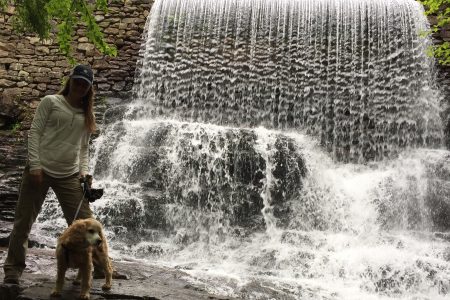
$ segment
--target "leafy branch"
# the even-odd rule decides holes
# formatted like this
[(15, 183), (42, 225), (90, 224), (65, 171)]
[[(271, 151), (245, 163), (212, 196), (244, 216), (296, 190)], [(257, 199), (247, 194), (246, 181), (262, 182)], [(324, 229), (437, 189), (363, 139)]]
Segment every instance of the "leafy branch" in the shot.
[(72, 42), (76, 28), (80, 19), (86, 27), (86, 36), (91, 43), (103, 54), (113, 56), (117, 56), (117, 49), (113, 46), (108, 45), (105, 40), (100, 28), (95, 19), (94, 14), (94, 10), (101, 10), (107, 13), (108, 4), (108, 0), (0, 0), (0, 10), (5, 10), (8, 5), (15, 6), (15, 13), (13, 16), (13, 25), (16, 30), (20, 32), (27, 32), (36, 33), (40, 39), (47, 39), (52, 32), (52, 28), (56, 23), (57, 33), (57, 38), (60, 50), (68, 59), (73, 65), (75, 61), (73, 54)]
[[(419, 0), (419, 2), (423, 4), (425, 8), (425, 14), (429, 16), (430, 15), (436, 15), (437, 20), (436, 24), (432, 26), (431, 31), (433, 32), (437, 32), (443, 28), (443, 27), (450, 26), (450, 0)], [(439, 63), (443, 65), (450, 65), (450, 42), (446, 41), (441, 44), (432, 46), (430, 50), (431, 54), (438, 59)]]

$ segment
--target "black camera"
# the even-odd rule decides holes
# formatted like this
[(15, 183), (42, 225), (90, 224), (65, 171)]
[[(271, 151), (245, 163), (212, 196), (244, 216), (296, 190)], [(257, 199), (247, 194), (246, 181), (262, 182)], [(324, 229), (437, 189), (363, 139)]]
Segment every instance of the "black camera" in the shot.
[(80, 179), (80, 180), (83, 190), (84, 197), (90, 202), (93, 202), (99, 199), (103, 196), (104, 190), (105, 189), (95, 189), (91, 188), (92, 182), (92, 175), (87, 175), (81, 178)]

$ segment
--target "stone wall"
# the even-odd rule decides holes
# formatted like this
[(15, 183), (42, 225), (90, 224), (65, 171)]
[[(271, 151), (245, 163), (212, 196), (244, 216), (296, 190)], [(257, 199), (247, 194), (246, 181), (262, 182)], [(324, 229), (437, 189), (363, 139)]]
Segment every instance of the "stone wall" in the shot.
[[(32, 114), (32, 111), (36, 106), (40, 97), (57, 92), (61, 87), (62, 79), (69, 74), (71, 68), (65, 57), (59, 53), (59, 47), (56, 40), (50, 39), (42, 42), (37, 37), (30, 35), (21, 36), (13, 33), (12, 18), (14, 7), (10, 7), (6, 13), (0, 15), (0, 129), (10, 127), (12, 123), (27, 121), (26, 114)], [(122, 97), (128, 96), (133, 84), (135, 67), (139, 51), (143, 29), (153, 0), (126, 0), (124, 1), (112, 1), (106, 14), (102, 11), (96, 12), (96, 19), (102, 29), (108, 42), (117, 46), (118, 53), (117, 57), (110, 57), (100, 54), (84, 35), (85, 27), (80, 25), (76, 31), (73, 45), (75, 50), (74, 56), (78, 62), (90, 64), (94, 68), (95, 82), (95, 88), (99, 96), (105, 96), (112, 95)]]

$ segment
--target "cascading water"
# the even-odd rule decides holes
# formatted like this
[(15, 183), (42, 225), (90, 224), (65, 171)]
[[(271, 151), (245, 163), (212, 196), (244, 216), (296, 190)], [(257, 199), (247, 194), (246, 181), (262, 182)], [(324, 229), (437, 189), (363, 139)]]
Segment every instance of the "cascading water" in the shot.
[[(432, 82), (432, 61), (424, 54), (429, 41), (419, 33), (428, 27), (420, 5), (410, 0), (375, 1), (357, 0), (162, 0), (155, 2), (146, 26), (147, 41), (144, 45), (134, 92), (136, 99), (131, 105), (110, 109), (105, 116), (106, 124), (103, 133), (94, 141), (92, 166), (97, 186), (105, 187), (106, 195), (92, 207), (108, 231), (112, 250), (117, 259), (131, 255), (145, 262), (179, 268), (188, 273), (190, 280), (216, 293), (251, 299), (444, 299), (450, 295), (450, 213), (450, 152), (438, 149), (442, 135), (439, 114), (439, 94)], [(56, 235), (65, 224), (54, 201), (48, 201), (38, 223), (39, 229)]]
[[(424, 53), (430, 42), (419, 35), (429, 29), (420, 4), (410, 0), (292, 0), (176, 1), (156, 1), (147, 25), (148, 35), (136, 88), (136, 98), (154, 114), (225, 125), (249, 126), (262, 125), (268, 128), (297, 128), (319, 137), (322, 145), (341, 161), (359, 161), (379, 159), (396, 154), (402, 148), (414, 146), (433, 146), (441, 143), (441, 130), (436, 91), (432, 81), (432, 60)], [(150, 116), (146, 109), (142, 115)]]

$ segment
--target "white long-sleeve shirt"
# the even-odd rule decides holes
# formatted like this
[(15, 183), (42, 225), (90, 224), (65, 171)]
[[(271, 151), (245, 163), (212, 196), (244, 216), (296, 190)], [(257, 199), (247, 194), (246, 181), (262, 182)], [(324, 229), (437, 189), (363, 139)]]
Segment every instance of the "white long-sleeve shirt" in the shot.
[(69, 176), (79, 172), (88, 173), (89, 141), (90, 135), (85, 126), (85, 118), (82, 109), (72, 107), (65, 99), (63, 95), (49, 95), (42, 98), (36, 110), (32, 124), (28, 136), (28, 151), (30, 170), (42, 169), (46, 173), (52, 177), (61, 178)]

